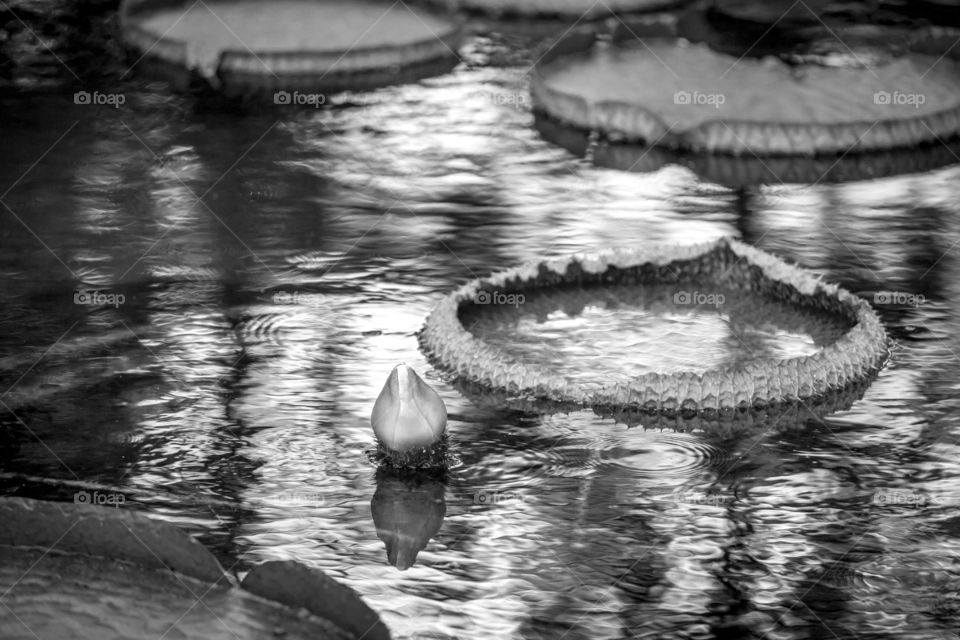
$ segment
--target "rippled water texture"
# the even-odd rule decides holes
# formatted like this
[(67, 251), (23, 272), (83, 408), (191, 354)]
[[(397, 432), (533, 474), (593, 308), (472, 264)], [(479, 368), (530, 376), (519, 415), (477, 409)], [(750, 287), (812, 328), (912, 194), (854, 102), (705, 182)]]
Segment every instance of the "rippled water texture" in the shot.
[(753, 359), (783, 359), (811, 355), (837, 341), (848, 328), (842, 318), (808, 312), (791, 305), (705, 284), (704, 291), (688, 285), (574, 288), (519, 294), (486, 293), (492, 297), (489, 305), (474, 305), (475, 310), (463, 319), (468, 330), (484, 342), (520, 360), (558, 373), (575, 383), (585, 385), (598, 381), (628, 383), (631, 378), (648, 373), (704, 372), (712, 368), (744, 365)]
[[(358, 590), (399, 638), (832, 638), (956, 640), (960, 617), (960, 469), (958, 380), (960, 167), (869, 182), (758, 187), (739, 191), (701, 181), (679, 166), (630, 174), (596, 167), (541, 139), (533, 125), (524, 77), (541, 36), (520, 32), (471, 37), (454, 72), (422, 83), (340, 98), (329, 108), (230, 109), (125, 71), (109, 33), (109, 12), (70, 23), (68, 4), (51, 9), (23, 15), (69, 70), (18, 24), (9, 24), (0, 76), (0, 195), (0, 486), (5, 494), (71, 501), (81, 488), (96, 502), (120, 492), (127, 508), (144, 509), (200, 535), (229, 569), (243, 571), (262, 560), (293, 558), (322, 569)], [(587, 412), (538, 416), (475, 406), (438, 376), (419, 353), (416, 332), (440, 297), (465, 280), (529, 260), (639, 243), (704, 241), (732, 234), (874, 300), (897, 346), (893, 360), (851, 410), (805, 424), (768, 424), (720, 434), (630, 429)], [(652, 314), (643, 301), (617, 300), (573, 310), (560, 305), (501, 310), (504, 325), (539, 348), (589, 365), (599, 350), (615, 353), (623, 372), (640, 373), (661, 357), (673, 367), (728, 359), (731, 331), (776, 355), (817, 349), (836, 327), (798, 329), (742, 308), (739, 322), (709, 310)], [(445, 479), (377, 477), (363, 452), (373, 446), (368, 413), (392, 366), (407, 361), (438, 389), (449, 409), (451, 443), (463, 464)], [(122, 107), (74, 104), (74, 90), (123, 94)]]

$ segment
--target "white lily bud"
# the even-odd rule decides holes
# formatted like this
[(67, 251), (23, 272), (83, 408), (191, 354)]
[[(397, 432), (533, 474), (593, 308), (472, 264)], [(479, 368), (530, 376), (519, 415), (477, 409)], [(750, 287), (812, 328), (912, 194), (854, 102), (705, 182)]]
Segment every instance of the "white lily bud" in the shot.
[(403, 452), (419, 447), (427, 447), (436, 443), (442, 438), (446, 427), (447, 417), (446, 408), (439, 394), (420, 378), (416, 372), (405, 364), (399, 364), (392, 370), (373, 408), (371, 421), (375, 435), (389, 450)]

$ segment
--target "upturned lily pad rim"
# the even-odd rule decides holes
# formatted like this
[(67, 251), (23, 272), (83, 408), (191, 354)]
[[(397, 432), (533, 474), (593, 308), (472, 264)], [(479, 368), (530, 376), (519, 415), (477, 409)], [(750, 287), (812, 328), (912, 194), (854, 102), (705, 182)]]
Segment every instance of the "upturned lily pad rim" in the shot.
[(589, 407), (547, 400), (516, 396), (459, 378), (452, 380), (451, 385), (476, 405), (495, 410), (514, 411), (529, 415), (551, 415), (559, 413), (567, 414), (589, 410), (603, 419), (609, 418), (630, 428), (639, 426), (644, 429), (651, 429), (736, 435), (774, 428), (787, 431), (803, 427), (810, 421), (819, 421), (831, 414), (847, 410), (863, 396), (876, 377), (875, 373), (842, 389), (826, 392), (820, 396), (802, 401), (771, 403), (765, 406), (742, 406), (711, 410), (673, 409), (658, 411), (649, 407), (596, 405)]
[[(617, 101), (592, 102), (577, 94), (548, 87), (546, 67), (562, 57), (588, 54), (605, 39), (614, 44), (639, 39), (675, 42), (679, 41), (674, 24), (622, 20), (612, 34), (603, 26), (583, 25), (572, 30), (542, 50), (530, 73), (530, 86), (533, 108), (573, 126), (598, 132), (612, 139), (640, 142), (694, 152), (770, 155), (811, 155), (886, 150), (960, 136), (960, 104), (926, 114), (905, 118), (868, 119), (846, 122), (758, 121), (739, 118), (710, 118), (688, 128), (671, 129), (659, 113), (640, 104)], [(958, 31), (940, 27), (932, 27), (917, 33), (909, 48), (909, 52), (960, 60), (960, 48), (954, 46)], [(607, 122), (616, 119), (622, 122), (624, 113), (629, 113), (631, 122), (629, 126), (609, 126)], [(798, 144), (781, 145), (792, 136), (805, 138)], [(827, 145), (817, 140), (831, 140)]]
[[(127, 509), (3, 496), (0, 500), (0, 546), (15, 548), (31, 548), (60, 553), (77, 554), (109, 561), (120, 561), (149, 570), (169, 570), (202, 582), (211, 587), (241, 588), (256, 596), (288, 609), (292, 617), (302, 608), (358, 638), (369, 640), (390, 640), (389, 632), (376, 613), (351, 589), (315, 569), (294, 561), (271, 561), (253, 567), (239, 586), (233, 576), (225, 572), (215, 557), (201, 544), (175, 525), (151, 518), (140, 512)], [(296, 577), (296, 581), (284, 584), (275, 578), (277, 574)]]
[[(682, 247), (654, 246), (534, 262), (468, 282), (443, 299), (428, 317), (420, 335), (421, 346), (433, 363), (453, 376), (516, 397), (608, 411), (636, 410), (648, 413), (704, 412), (808, 401), (843, 389), (873, 376), (886, 362), (889, 355), (888, 337), (877, 314), (865, 300), (758, 249), (732, 239), (723, 238), (714, 242)], [(518, 360), (471, 334), (460, 321), (460, 307), (473, 303), (478, 292), (492, 289), (505, 294), (566, 285), (601, 286), (621, 279), (683, 285), (717, 283), (846, 316), (852, 327), (837, 341), (812, 355), (778, 360), (758, 359), (743, 366), (724, 366), (697, 373), (648, 373), (633, 379), (629, 384), (576, 384), (556, 373)]]
[[(121, 0), (119, 12), (122, 38), (125, 42), (139, 52), (142, 58), (148, 58), (187, 72), (198, 72), (208, 80), (222, 81), (228, 89), (269, 91), (302, 87), (314, 91), (364, 90), (418, 79), (448, 70), (458, 59), (457, 51), (463, 39), (465, 24), (458, 18), (417, 7), (406, 8), (448, 24), (445, 30), (407, 43), (359, 46), (350, 47), (346, 50), (303, 49), (295, 50), (260, 47), (253, 49), (224, 48), (219, 52), (213, 69), (196, 69), (189, 57), (190, 42), (148, 30), (139, 23), (140, 16), (155, 11), (180, 7), (191, 8), (191, 3), (185, 0)], [(348, 62), (351, 68), (332, 69), (333, 65)], [(384, 3), (386, 9), (392, 4)]]
[(739, 155), (689, 152), (665, 147), (622, 142), (601, 141), (594, 147), (588, 131), (570, 126), (544, 113), (536, 113), (533, 125), (544, 139), (563, 148), (580, 157), (590, 156), (595, 166), (637, 173), (655, 172), (669, 165), (680, 165), (692, 171), (703, 180), (734, 188), (743, 188), (773, 184), (834, 184), (929, 172), (955, 164), (960, 156), (960, 138), (919, 144), (910, 148), (899, 148), (836, 156), (769, 156), (759, 157), (749, 154)]

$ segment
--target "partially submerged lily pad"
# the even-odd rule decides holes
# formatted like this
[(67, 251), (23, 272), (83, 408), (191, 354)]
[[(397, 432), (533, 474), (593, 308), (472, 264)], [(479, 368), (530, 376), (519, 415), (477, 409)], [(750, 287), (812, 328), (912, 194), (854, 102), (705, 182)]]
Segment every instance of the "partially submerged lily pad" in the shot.
[[(408, 81), (450, 70), (456, 63), (461, 34), (459, 24), (437, 14), (400, 3), (386, 3), (373, 0), (345, 3), (328, 0), (277, 0), (267, 3), (247, 0), (199, 2), (125, 0), (121, 12), (123, 38), (143, 56), (200, 75), (228, 94), (282, 90), (299, 90), (312, 93), (362, 89)], [(294, 95), (288, 101), (279, 103), (294, 104)]]
[(140, 566), (147, 569), (165, 569), (211, 583), (226, 582), (226, 577), (221, 566), (208, 550), (179, 529), (165, 522), (152, 520), (136, 512), (124, 510), (17, 498), (0, 499), (0, 546), (27, 546), (52, 549), (63, 552), (106, 557)]
[(4, 593), (4, 605), (14, 616), (0, 616), (0, 638), (56, 638), (97, 639), (171, 636), (200, 639), (273, 637), (389, 640), (389, 632), (356, 593), (319, 572), (298, 563), (267, 563), (251, 570), (241, 588), (206, 549), (175, 526), (129, 510), (3, 497), (0, 501), (0, 588)]
[(351, 633), (351, 637), (369, 640), (389, 640), (389, 633), (377, 614), (362, 602), (353, 590), (318, 571), (295, 561), (271, 561), (259, 565), (244, 578), (242, 587), (252, 593), (282, 602), (288, 606), (301, 608), (331, 620), (337, 620), (340, 626)]
[(684, 42), (661, 29), (645, 31), (626, 27), (617, 31), (612, 43), (597, 43), (592, 29), (570, 34), (546, 51), (532, 72), (531, 87), (534, 107), (566, 123), (615, 138), (692, 151), (768, 155), (813, 155), (889, 149), (960, 135), (960, 62), (954, 48), (932, 53), (919, 37), (912, 51), (866, 68), (853, 66), (796, 65), (772, 56), (760, 59), (723, 55), (705, 44)]

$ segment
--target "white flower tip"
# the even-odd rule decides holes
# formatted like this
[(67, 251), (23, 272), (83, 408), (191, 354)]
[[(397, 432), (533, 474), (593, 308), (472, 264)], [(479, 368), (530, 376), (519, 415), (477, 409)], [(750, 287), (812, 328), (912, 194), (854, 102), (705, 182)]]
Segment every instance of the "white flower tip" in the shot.
[(375, 435), (388, 449), (399, 452), (432, 445), (441, 439), (445, 431), (447, 418), (445, 405), (438, 393), (419, 377), (416, 371), (405, 364), (399, 364), (391, 372), (373, 408), (371, 421)]

